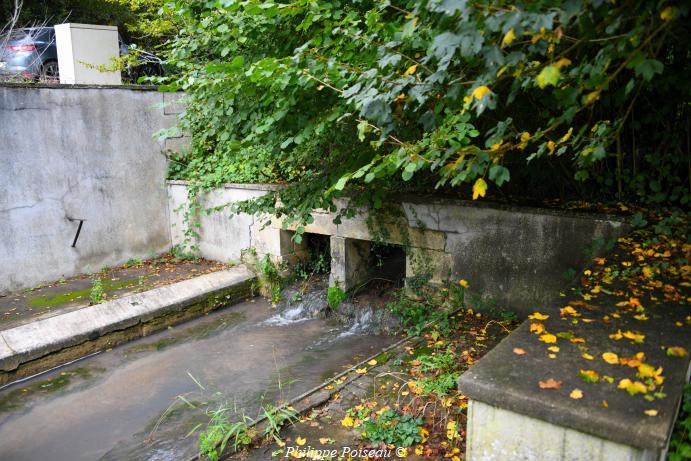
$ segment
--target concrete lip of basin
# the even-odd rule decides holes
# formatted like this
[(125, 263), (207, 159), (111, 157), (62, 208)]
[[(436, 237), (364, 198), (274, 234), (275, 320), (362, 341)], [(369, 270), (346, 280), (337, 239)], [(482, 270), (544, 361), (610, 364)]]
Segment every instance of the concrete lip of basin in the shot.
[(80, 309), (0, 331), (0, 384), (4, 384), (54, 367), (141, 336), (145, 336), (167, 327), (198, 316), (222, 306), (241, 300), (250, 294), (255, 275), (244, 266), (238, 266), (230, 269), (212, 273), (110, 301), (84, 309)]

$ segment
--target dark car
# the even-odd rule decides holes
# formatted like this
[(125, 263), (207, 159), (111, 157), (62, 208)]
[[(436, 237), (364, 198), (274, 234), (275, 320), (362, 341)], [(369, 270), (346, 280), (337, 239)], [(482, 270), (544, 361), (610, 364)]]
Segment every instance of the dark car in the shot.
[[(37, 27), (13, 30), (10, 34), (0, 38), (0, 79), (9, 80), (15, 79), (22, 80), (29, 79), (57, 83), (59, 79), (59, 72), (55, 39), (55, 32), (53, 27)], [(162, 60), (153, 54), (142, 50), (136, 50), (136, 65), (128, 65), (123, 71), (124, 80), (134, 81), (143, 76), (158, 76), (163, 74)], [(121, 57), (130, 53), (130, 47), (119, 36), (119, 48)]]

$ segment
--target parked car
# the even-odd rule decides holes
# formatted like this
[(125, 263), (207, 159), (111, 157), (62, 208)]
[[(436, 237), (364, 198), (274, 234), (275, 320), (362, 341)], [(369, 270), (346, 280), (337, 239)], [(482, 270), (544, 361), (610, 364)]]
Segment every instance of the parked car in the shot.
[(0, 76), (4, 79), (36, 79), (44, 81), (59, 81), (59, 74), (57, 56), (57, 49), (55, 43), (54, 27), (20, 28), (0, 39)]
[[(35, 80), (53, 83), (59, 82), (59, 71), (55, 38), (55, 31), (53, 27), (18, 28), (0, 39), (0, 80)], [(133, 66), (129, 65), (123, 71), (123, 79), (135, 82), (141, 76), (159, 76), (163, 74), (163, 61), (154, 54), (141, 50), (136, 50), (136, 57), (137, 64)], [(130, 53), (130, 47), (119, 36), (119, 50), (121, 57)]]

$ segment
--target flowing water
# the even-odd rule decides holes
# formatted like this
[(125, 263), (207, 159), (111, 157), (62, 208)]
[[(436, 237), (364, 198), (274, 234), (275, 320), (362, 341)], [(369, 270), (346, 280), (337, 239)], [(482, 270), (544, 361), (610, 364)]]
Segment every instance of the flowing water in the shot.
[(207, 420), (203, 410), (216, 408), (221, 404), (230, 405), (236, 413), (256, 417), (262, 405), (292, 398), (322, 382), (325, 378), (380, 350), (395, 340), (393, 336), (365, 334), (371, 314), (356, 315), (349, 326), (323, 318), (324, 300), (320, 295), (309, 294), (305, 298), (276, 310), (260, 299), (237, 304), (203, 318), (127, 344), (31, 380), (15, 384), (0, 391), (0, 461), (158, 460), (184, 460), (195, 453), (198, 434)]

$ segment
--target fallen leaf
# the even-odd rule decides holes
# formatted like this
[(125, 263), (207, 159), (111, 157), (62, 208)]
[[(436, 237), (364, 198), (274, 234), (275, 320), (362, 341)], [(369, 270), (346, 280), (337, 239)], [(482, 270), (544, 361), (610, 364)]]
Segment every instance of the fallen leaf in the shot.
[(548, 350), (552, 352), (559, 352), (560, 348), (557, 346), (551, 346), (547, 348), (549, 349)]
[(301, 446), (305, 445), (306, 441), (306, 439), (298, 436), (299, 437), (296, 437), (295, 441), (297, 445)]
[(373, 359), (367, 362), (367, 364), (371, 366), (377, 365), (377, 363), (378, 363), (376, 359)]
[(549, 333), (545, 333), (539, 337), (539, 340), (545, 343), (556, 343), (557, 339), (558, 338), (554, 335)]
[(569, 397), (576, 400), (581, 399), (583, 396), (583, 392), (579, 389), (575, 388), (569, 395)]
[(549, 315), (543, 314), (542, 314), (539, 312), (535, 312), (527, 317), (530, 319), (535, 320), (545, 320), (549, 318)]
[(545, 381), (539, 381), (539, 387), (542, 389), (559, 389), (561, 386), (562, 382), (556, 380), (552, 378), (550, 378)]
[(600, 380), (600, 376), (599, 375), (596, 371), (592, 370), (580, 370), (578, 376), (584, 381), (590, 383), (595, 383), (599, 381)]
[(541, 334), (545, 329), (543, 324), (541, 323), (531, 323), (530, 326), (530, 331), (535, 333), (536, 334)]
[(587, 360), (593, 360), (594, 358), (593, 356), (587, 353), (583, 353), (581, 357)]
[(526, 353), (526, 351), (524, 349), (517, 347), (513, 349), (513, 353), (517, 355), (525, 355)]
[(342, 426), (347, 427), (353, 427), (354, 423), (354, 421), (351, 416), (347, 415), (341, 421)]
[(617, 355), (617, 354), (610, 352), (606, 352), (602, 354), (602, 358), (606, 363), (611, 364), (617, 364), (619, 363), (619, 359)]
[(647, 393), (647, 387), (642, 383), (638, 381), (634, 382), (627, 378), (621, 380), (617, 387), (625, 390), (631, 395), (635, 395), (639, 393), (643, 393), (643, 394)]
[(649, 409), (644, 411), (645, 414), (652, 417), (652, 416), (656, 416), (658, 413), (658, 411), (654, 409)]
[(673, 357), (684, 357), (688, 355), (688, 351), (683, 347), (679, 346), (675, 346), (671, 347), (668, 347), (666, 351), (666, 355)]
[(363, 374), (367, 373), (368, 369), (365, 367), (361, 368), (359, 368), (354, 371), (359, 374)]

